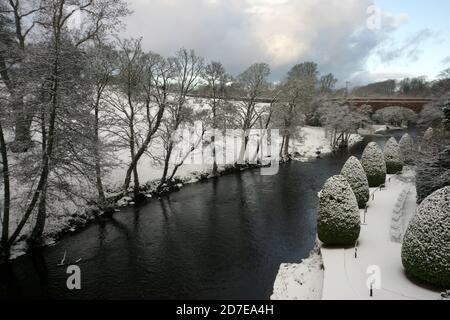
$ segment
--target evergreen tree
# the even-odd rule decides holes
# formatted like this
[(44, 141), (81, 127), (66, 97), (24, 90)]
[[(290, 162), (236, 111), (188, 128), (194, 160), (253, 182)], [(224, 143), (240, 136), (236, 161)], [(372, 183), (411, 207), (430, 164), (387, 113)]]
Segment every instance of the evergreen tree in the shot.
[(356, 198), (349, 183), (344, 176), (339, 175), (331, 177), (327, 180), (320, 194), (318, 209), (317, 222), (318, 237), (324, 244), (331, 245), (354, 245), (359, 236), (360, 230), (360, 219), (358, 205)]
[(408, 227), (403, 240), (402, 249), (402, 261), (407, 273), (413, 277), (426, 283), (446, 289), (450, 287), (450, 239), (449, 235), (450, 227), (450, 187), (446, 187), (435, 192), (424, 200), (417, 210), (416, 214), (413, 218)]
[(386, 163), (387, 173), (390, 174), (395, 174), (401, 171), (403, 167), (403, 163), (401, 158), (401, 154), (399, 145), (394, 137), (391, 137), (385, 146), (384, 151), (384, 158)]
[(341, 171), (341, 175), (345, 177), (349, 183), (356, 197), (358, 204), (359, 208), (364, 208), (366, 204), (369, 199), (369, 186), (366, 174), (360, 162), (357, 158), (352, 156), (347, 161)]
[(361, 163), (366, 173), (370, 188), (371, 187), (378, 187), (385, 183), (386, 175), (386, 165), (382, 151), (379, 147), (375, 142), (370, 142), (366, 147), (362, 155)]

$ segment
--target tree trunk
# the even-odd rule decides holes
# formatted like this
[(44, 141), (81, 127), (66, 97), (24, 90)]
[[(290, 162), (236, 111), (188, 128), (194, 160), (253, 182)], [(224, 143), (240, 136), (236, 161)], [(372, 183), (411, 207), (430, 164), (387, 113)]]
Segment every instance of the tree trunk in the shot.
[[(134, 117), (132, 117), (130, 124), (130, 134), (131, 138), (129, 143), (130, 145), (130, 155), (133, 163), (134, 160), (135, 162), (136, 157), (135, 148), (136, 147), (135, 142), (135, 134), (133, 121)], [(135, 166), (132, 170), (134, 182), (133, 191), (133, 193), (136, 201), (139, 190), (139, 184), (138, 173), (136, 168)], [(126, 181), (127, 185), (129, 185), (130, 179), (127, 174)], [(127, 192), (128, 187), (123, 191)]]
[(249, 139), (248, 135), (249, 133), (247, 129), (244, 129), (243, 132), (243, 138), (241, 146), (241, 148), (237, 164), (245, 164), (245, 154), (246, 152)]
[[(31, 200), (25, 212), (16, 229), (11, 236), (8, 242), (9, 247), (13, 244), (19, 235), (35, 208), (36, 203), (42, 195), (46, 196), (45, 192), (50, 170), (50, 158), (52, 154), (55, 140), (54, 136), (55, 132), (56, 121), (58, 102), (59, 78), (59, 33), (57, 33), (55, 41), (55, 55), (52, 68), (52, 75), (51, 98), (50, 100), (51, 104), (48, 131), (48, 139), (43, 145), (44, 153), (43, 151), (42, 169), (38, 184)], [(42, 214), (41, 210), (38, 211)], [(43, 221), (45, 224), (45, 219)]]
[(140, 184), (139, 179), (137, 167), (135, 167), (133, 171), (133, 178), (134, 184), (133, 191), (135, 202), (137, 202), (139, 197)]
[(38, 207), (38, 212), (35, 225), (33, 229), (32, 236), (31, 234), (30, 241), (31, 245), (38, 245), (40, 244), (42, 240), (42, 236), (44, 231), (46, 219), (46, 191), (47, 187), (45, 185), (42, 191)]
[(214, 135), (211, 138), (212, 148), (213, 162), (212, 175), (215, 176), (217, 175), (218, 171), (217, 161), (216, 156), (216, 149), (215, 142), (216, 138), (215, 136), (217, 128), (217, 124), (216, 103), (216, 99), (214, 94), (213, 107), (213, 111), (212, 109), (213, 117), (213, 131)]
[(213, 163), (212, 174), (213, 176), (217, 176), (218, 170), (218, 168), (216, 156), (215, 136), (212, 136), (211, 139), (212, 147)]
[(169, 146), (168, 147), (166, 156), (164, 162), (164, 167), (162, 177), (160, 183), (158, 187), (159, 188), (166, 182), (168, 170), (169, 164), (170, 159), (173, 147), (173, 146), (172, 142), (169, 142)]
[(285, 138), (286, 138), (284, 134), (282, 140), (282, 141), (279, 153), (279, 157), (282, 158), (283, 154), (283, 150), (285, 142)]
[[(131, 175), (134, 174), (135, 181), (139, 181), (137, 173), (137, 168), (138, 162), (146, 150), (154, 135), (156, 133), (160, 126), (165, 109), (165, 101), (160, 107), (157, 115), (155, 125), (154, 123), (153, 128), (149, 127), (146, 138), (137, 152), (134, 155), (134, 146), (133, 151), (132, 160), (127, 170), (125, 179), (123, 187), (124, 193), (126, 193), (130, 183), (131, 179)], [(134, 126), (130, 124), (130, 129), (132, 126), (132, 137), (134, 137)], [(149, 109), (148, 112), (147, 120), (150, 124), (149, 115)]]
[(10, 192), (10, 188), (9, 167), (7, 153), (7, 148), (4, 137), (3, 130), (1, 123), (0, 124), (0, 149), (3, 168), (2, 170), (4, 189), (4, 201), (2, 223), (2, 228), (1, 245), (0, 256), (2, 252), (5, 256), (9, 258), (9, 244), (8, 246), (9, 228)]
[(16, 115), (15, 113), (14, 129), (15, 135), (13, 143), (11, 145), (11, 151), (15, 153), (21, 153), (26, 152), (30, 149), (31, 145), (31, 127), (33, 115), (27, 113), (32, 111), (31, 110), (27, 110), (23, 102), (23, 96), (20, 96), (15, 99), (14, 107)]
[[(38, 211), (35, 225), (33, 229), (32, 234), (29, 241), (31, 245), (39, 245), (45, 227), (46, 213), (46, 198), (47, 184), (44, 184), (40, 193), (40, 197), (38, 207)], [(43, 108), (41, 110), (41, 122), (42, 144), (42, 160), (44, 164), (45, 159), (46, 149), (47, 145), (46, 144), (47, 139), (46, 124), (45, 112)]]
[(289, 156), (289, 149), (290, 137), (290, 133), (288, 132), (285, 137), (284, 146), (284, 156), (287, 157)]
[(99, 126), (99, 110), (98, 99), (95, 106), (94, 132), (95, 163), (96, 181), (96, 186), (98, 194), (98, 202), (103, 205), (106, 199), (105, 197), (102, 180), (101, 163), (100, 151)]
[(191, 148), (189, 152), (187, 153), (186, 154), (180, 162), (175, 165), (170, 176), (168, 180), (171, 181), (174, 177), (177, 171), (183, 164), (187, 158), (203, 141), (204, 133), (205, 131), (203, 130), (201, 136), (197, 142), (193, 144), (191, 144)]

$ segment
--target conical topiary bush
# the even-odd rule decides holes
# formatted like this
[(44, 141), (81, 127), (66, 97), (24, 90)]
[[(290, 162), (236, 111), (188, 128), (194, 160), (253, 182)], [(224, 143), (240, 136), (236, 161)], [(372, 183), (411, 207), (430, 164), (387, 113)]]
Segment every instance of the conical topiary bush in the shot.
[(395, 174), (401, 171), (403, 167), (403, 163), (402, 159), (399, 145), (394, 137), (391, 137), (386, 144), (384, 150), (384, 157), (386, 165), (387, 173), (390, 174)]
[(431, 284), (446, 289), (450, 288), (450, 187), (446, 187), (435, 192), (426, 198), (418, 208), (416, 214), (412, 219), (408, 227), (403, 240), (402, 249), (402, 262), (408, 274), (413, 277), (426, 283)]
[(406, 164), (410, 165), (413, 164), (414, 160), (413, 156), (414, 154), (414, 143), (412, 139), (408, 133), (405, 133), (400, 140), (399, 145), (400, 148), (402, 161)]
[(383, 154), (381, 150), (375, 142), (370, 142), (366, 147), (362, 155), (361, 160), (361, 164), (367, 176), (368, 182), (370, 187), (378, 187), (385, 183), (386, 177), (386, 165)]
[(352, 156), (347, 161), (343, 167), (341, 171), (341, 175), (345, 177), (350, 185), (354, 193), (358, 203), (359, 208), (364, 208), (366, 204), (369, 199), (370, 193), (369, 186), (366, 174), (360, 162), (356, 157)]
[(359, 236), (360, 230), (360, 218), (358, 206), (355, 196), (347, 180), (341, 175), (331, 177), (327, 180), (320, 194), (317, 218), (317, 227), (318, 237), (324, 244), (331, 245), (354, 245)]

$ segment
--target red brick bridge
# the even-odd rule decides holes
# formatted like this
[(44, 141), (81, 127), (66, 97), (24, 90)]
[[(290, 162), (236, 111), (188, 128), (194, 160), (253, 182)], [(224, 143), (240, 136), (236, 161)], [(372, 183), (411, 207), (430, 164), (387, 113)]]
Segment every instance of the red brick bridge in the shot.
[(432, 98), (366, 98), (348, 97), (350, 98), (336, 99), (331, 99), (334, 101), (341, 102), (343, 101), (351, 105), (359, 107), (365, 105), (370, 105), (374, 111), (393, 106), (405, 107), (410, 109), (418, 113), (422, 110), (424, 106), (434, 101)]
[[(365, 105), (370, 105), (374, 111), (389, 107), (396, 106), (409, 108), (417, 113), (421, 112), (424, 106), (436, 100), (429, 98), (401, 98), (403, 97), (395, 98), (372, 98), (350, 97), (343, 97), (339, 98), (333, 98), (329, 99), (338, 103), (343, 103), (352, 105), (358, 107)], [(260, 103), (270, 103), (274, 100), (270, 98), (260, 97), (255, 100)], [(225, 98), (221, 97), (218, 99), (225, 99), (229, 100), (240, 101), (245, 100), (245, 98), (233, 97), (229, 97)], [(191, 97), (198, 98), (206, 98), (208, 97), (202, 96), (191, 95)]]

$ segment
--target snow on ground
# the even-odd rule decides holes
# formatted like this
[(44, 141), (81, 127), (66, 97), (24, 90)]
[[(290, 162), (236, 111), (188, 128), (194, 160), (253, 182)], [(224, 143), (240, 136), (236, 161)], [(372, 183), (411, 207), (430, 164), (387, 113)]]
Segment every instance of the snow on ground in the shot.
[[(300, 139), (293, 139), (290, 148), (291, 155), (297, 153), (300, 155), (296, 159), (304, 160), (317, 157), (319, 151), (321, 155), (331, 153), (331, 147), (324, 128), (318, 127), (305, 126), (300, 129)], [(195, 180), (198, 173), (207, 173), (211, 172), (213, 163), (210, 148), (197, 148), (188, 158), (182, 166), (178, 170), (176, 175), (183, 180)], [(221, 137), (220, 135), (216, 137), (216, 146), (217, 158), (219, 165), (219, 169), (223, 169), (227, 165), (233, 165), (238, 158), (241, 145), (241, 136), (236, 132), (231, 131), (225, 136)], [(162, 165), (154, 161), (155, 160), (145, 154), (140, 161), (138, 166), (139, 176), (141, 181), (145, 182), (161, 178), (163, 170)], [(131, 160), (127, 151), (118, 153), (118, 159), (123, 165), (114, 169), (106, 179), (109, 185), (118, 187), (123, 181), (127, 163)], [(248, 159), (255, 160), (259, 130), (254, 130), (249, 145)], [(350, 147), (363, 139), (359, 134), (353, 134), (350, 138)], [(153, 145), (153, 153), (160, 154), (163, 152), (160, 146)], [(268, 160), (268, 158), (263, 158), (263, 160)], [(263, 153), (267, 154), (266, 149)], [(280, 150), (277, 146), (276, 150)]]
[(273, 300), (320, 300), (322, 295), (323, 277), (323, 263), (318, 245), (311, 252), (308, 258), (302, 260), (301, 264), (281, 264), (274, 285), (273, 293), (270, 299)]
[[(80, 225), (95, 218), (87, 212), (87, 204), (81, 200), (76, 203), (62, 198), (55, 201), (49, 201), (49, 214), (44, 233), (46, 243), (50, 243), (62, 232), (75, 230), (73, 224)], [(291, 154), (297, 153), (301, 156), (294, 158), (304, 160), (317, 157), (319, 151), (323, 155), (331, 152), (331, 147), (324, 128), (305, 126), (300, 129), (299, 139), (292, 138), (291, 143)], [(213, 164), (212, 157), (212, 149), (207, 146), (203, 148), (201, 143), (189, 156), (178, 170), (175, 177), (179, 178), (185, 183), (192, 183), (197, 181), (201, 175), (207, 175), (211, 173)], [(239, 157), (242, 138), (239, 132), (230, 130), (225, 136), (216, 135), (216, 149), (219, 172), (234, 164)], [(141, 185), (148, 184), (157, 186), (157, 181), (162, 177), (163, 167), (161, 162), (154, 159), (162, 160), (163, 152), (163, 147), (155, 141), (149, 148), (152, 152), (151, 156), (145, 153), (139, 162), (138, 169)], [(127, 166), (130, 161), (128, 150), (117, 150), (114, 155), (117, 166), (104, 177), (104, 188), (113, 196), (120, 189), (125, 177)], [(12, 183), (13, 205), (11, 211), (10, 230), (14, 230), (19, 221), (24, 209), (21, 204), (26, 204), (28, 186), (12, 177)], [(260, 130), (253, 130), (249, 142), (247, 158), (255, 164), (257, 147), (260, 136), (266, 137)], [(19, 241), (12, 249), (12, 256), (17, 256), (25, 253), (26, 246)], [(78, 186), (88, 197), (97, 194), (91, 185)], [(27, 234), (31, 231), (35, 216), (33, 216), (23, 230), (22, 234)], [(16, 163), (20, 163), (18, 157), (26, 157), (27, 154), (16, 155), (11, 154), (11, 168)], [(263, 163), (268, 163), (270, 158), (265, 156), (269, 154), (267, 144), (263, 144), (264, 157), (262, 157)], [(356, 134), (351, 137), (352, 144), (359, 141), (363, 138)], [(131, 199), (120, 201), (119, 205), (125, 205), (130, 204)], [(275, 147), (277, 155), (282, 144), (280, 138), (279, 145)], [(169, 174), (174, 164), (178, 161), (173, 161)]]
[[(309, 158), (314, 158), (320, 155), (328, 154), (332, 152), (332, 150), (329, 139), (327, 136), (325, 128), (321, 127), (316, 127), (306, 126), (301, 128), (300, 135), (301, 138), (296, 140), (291, 144), (290, 151), (293, 154), (299, 153), (296, 159), (305, 160)], [(349, 147), (351, 147), (357, 143), (362, 141), (363, 137), (358, 134), (351, 134), (349, 141)]]
[[(51, 204), (48, 211), (49, 215), (44, 234), (47, 242), (51, 243), (56, 236), (62, 232), (74, 230), (73, 224), (81, 225), (94, 217), (86, 214), (87, 205), (81, 199), (79, 203), (74, 203), (70, 201), (61, 199)], [(320, 150), (322, 154), (331, 152), (324, 128), (316, 127), (301, 127), (301, 140), (292, 139), (291, 151), (300, 153), (304, 157), (317, 157), (316, 151)], [(211, 149), (198, 147), (178, 170), (176, 176), (186, 183), (192, 183), (197, 181), (199, 176), (203, 174), (209, 174), (212, 170), (212, 154)], [(216, 136), (216, 149), (219, 166), (219, 171), (224, 170), (226, 166), (233, 165), (238, 158), (241, 146), (241, 138), (238, 133), (230, 131), (225, 137)], [(163, 170), (161, 162), (155, 161), (155, 157), (160, 159), (163, 154), (163, 148), (155, 142), (150, 148), (152, 152), (152, 156), (145, 154), (139, 162), (138, 168), (141, 184), (149, 183), (156, 185), (156, 181), (161, 178)], [(115, 152), (115, 159), (118, 164), (104, 179), (105, 189), (112, 194), (120, 188), (124, 180), (126, 171), (130, 158), (126, 150)], [(26, 198), (29, 187), (12, 177), (13, 207), (11, 211), (10, 230), (14, 230), (19, 221), (23, 211), (21, 204), (26, 204)], [(254, 130), (249, 143), (248, 159), (255, 160), (257, 142), (259, 130)], [(17, 256), (24, 253), (26, 248), (23, 242), (18, 242), (12, 250), (12, 256)], [(20, 163), (18, 157), (26, 157), (27, 154), (16, 155), (11, 154), (11, 167), (15, 167), (14, 163)], [(34, 215), (23, 229), (22, 234), (28, 234), (34, 222)], [(87, 185), (79, 187), (89, 195), (95, 195), (96, 191)], [(263, 162), (268, 161), (268, 157), (263, 157)], [(130, 201), (122, 201), (123, 206)], [(263, 149), (268, 147), (264, 144)], [(267, 154), (267, 150), (263, 151)]]
[[(401, 176), (389, 175), (384, 189), (371, 188), (371, 198), (367, 212), (364, 217), (364, 209), (360, 211), (362, 224), (355, 257), (355, 247), (345, 248), (327, 247), (320, 243), (320, 252), (314, 249), (309, 258), (305, 259), (299, 264), (282, 264), (274, 284), (274, 292), (271, 299), (278, 300), (294, 300), (298, 299), (307, 300), (315, 299), (334, 300), (362, 300), (367, 299), (396, 300), (405, 299), (436, 300), (440, 299), (440, 292), (417, 284), (406, 277), (401, 260), (401, 240), (408, 224), (416, 209), (416, 195), (413, 170), (406, 168)], [(370, 297), (370, 285), (377, 270), (380, 270), (380, 287), (373, 290), (373, 297)], [(399, 241), (391, 240), (393, 224), (399, 228)]]
[(316, 157), (320, 154), (326, 154), (331, 152), (331, 146), (329, 140), (326, 136), (326, 130), (321, 127), (308, 127), (310, 126), (301, 128), (300, 136), (301, 138), (297, 140), (294, 140), (290, 147), (291, 154), (298, 153), (300, 158), (303, 159)]
[[(406, 277), (401, 260), (401, 243), (391, 242), (390, 231), (392, 220), (392, 216), (399, 197), (406, 188), (415, 188), (410, 182), (404, 182), (394, 176), (389, 176), (390, 180), (386, 182), (387, 188), (380, 191), (372, 188), (371, 194), (375, 192), (375, 198), (369, 201), (369, 207), (365, 220), (366, 224), (362, 226), (357, 248), (357, 258), (355, 258), (355, 248), (332, 248), (322, 246), (321, 251), (325, 268), (323, 294), (322, 299), (331, 300), (351, 299), (355, 300), (368, 299), (385, 299), (389, 300), (410, 299), (436, 300), (440, 297), (439, 292), (418, 285)], [(369, 270), (374, 266), (380, 270), (380, 288), (374, 290), (373, 297), (369, 296), (369, 288), (367, 284), (375, 269)], [(407, 196), (403, 207), (409, 212), (415, 208), (415, 203), (412, 196)], [(361, 219), (364, 220), (364, 210), (361, 210)]]

